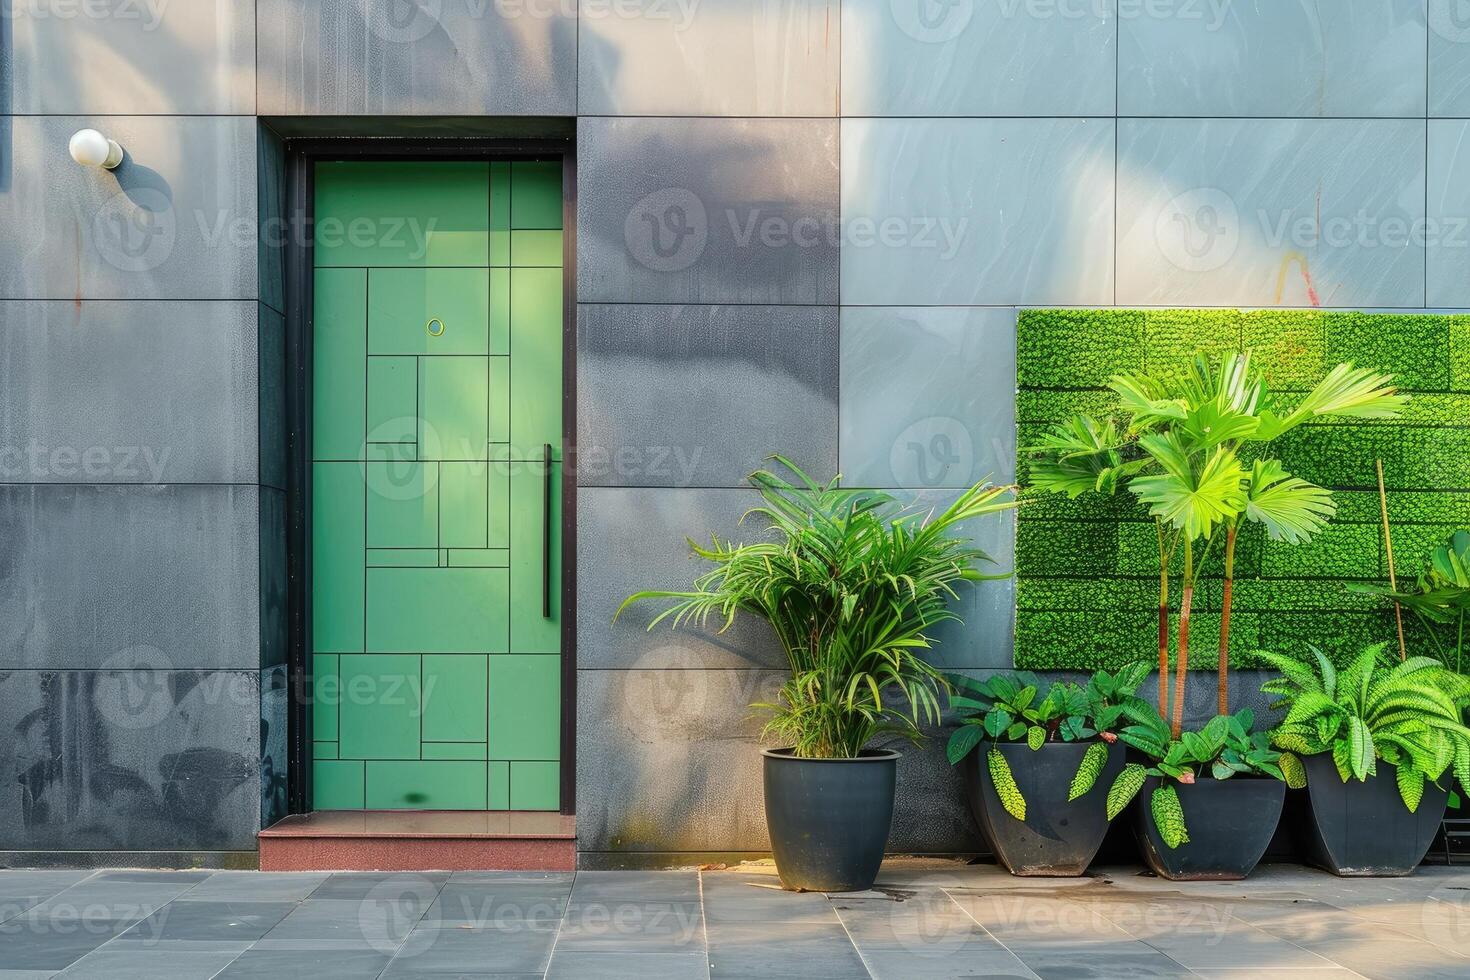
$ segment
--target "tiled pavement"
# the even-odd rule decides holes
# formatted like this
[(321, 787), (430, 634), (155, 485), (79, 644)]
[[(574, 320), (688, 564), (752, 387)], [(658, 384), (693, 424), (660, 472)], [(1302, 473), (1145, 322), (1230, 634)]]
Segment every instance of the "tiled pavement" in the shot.
[(1408, 880), (1345, 880), (1287, 865), (1263, 866), (1249, 882), (1175, 884), (1117, 868), (1080, 879), (1013, 879), (991, 866), (902, 860), (886, 866), (876, 890), (852, 896), (781, 892), (769, 867), (675, 872), (339, 874), (147, 871), (0, 871), (0, 980), (53, 976), (95, 978), (360, 978), (501, 977), (702, 980), (725, 977), (887, 978), (1062, 977), (1379, 978), (1470, 977), (1470, 869), (1425, 868)]

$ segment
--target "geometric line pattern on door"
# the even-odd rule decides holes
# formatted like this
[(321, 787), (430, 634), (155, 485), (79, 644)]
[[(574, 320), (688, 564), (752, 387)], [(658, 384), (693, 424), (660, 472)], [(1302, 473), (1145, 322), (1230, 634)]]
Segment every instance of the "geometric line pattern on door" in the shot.
[(560, 554), (562, 339), (562, 174), (560, 162), (319, 162), (315, 170), (312, 501), (313, 809), (560, 809)]

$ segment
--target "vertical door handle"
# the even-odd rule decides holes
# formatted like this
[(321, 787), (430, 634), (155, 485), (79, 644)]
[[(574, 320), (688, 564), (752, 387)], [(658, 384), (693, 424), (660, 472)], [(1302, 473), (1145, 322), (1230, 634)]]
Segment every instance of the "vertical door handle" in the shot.
[(543, 452), (544, 473), (543, 480), (543, 530), (542, 553), (543, 574), (542, 605), (544, 618), (551, 618), (552, 542), (552, 504), (553, 500), (552, 455), (552, 446), (544, 443)]

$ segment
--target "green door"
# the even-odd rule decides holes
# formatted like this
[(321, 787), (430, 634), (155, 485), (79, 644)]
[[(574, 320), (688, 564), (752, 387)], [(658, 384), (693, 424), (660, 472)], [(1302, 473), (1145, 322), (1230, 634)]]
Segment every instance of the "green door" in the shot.
[(561, 164), (540, 162), (319, 163), (315, 175), (312, 500), (313, 808), (555, 810), (560, 806), (560, 551), (563, 254)]

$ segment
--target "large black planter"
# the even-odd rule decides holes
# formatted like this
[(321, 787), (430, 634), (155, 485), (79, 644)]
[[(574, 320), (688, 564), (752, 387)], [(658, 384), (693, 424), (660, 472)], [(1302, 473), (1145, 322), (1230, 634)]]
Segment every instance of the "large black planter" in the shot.
[(1418, 809), (1411, 814), (1404, 805), (1397, 786), (1395, 767), (1379, 760), (1376, 774), (1365, 781), (1342, 781), (1329, 753), (1303, 757), (1307, 772), (1310, 812), (1305, 829), (1307, 860), (1333, 874), (1346, 877), (1394, 877), (1408, 875), (1421, 863), (1435, 837), (1446, 808), (1448, 790), (1427, 782)]
[(1134, 803), (1135, 827), (1146, 863), (1157, 875), (1172, 880), (1238, 880), (1247, 877), (1265, 853), (1278, 826), (1285, 797), (1285, 783), (1274, 778), (1236, 776), (1222, 781), (1202, 776), (1193, 785), (1175, 784), (1190, 841), (1172, 849), (1167, 847), (1158, 832), (1152, 816), (1151, 796), (1162, 781), (1155, 777), (1147, 778)]
[(806, 759), (793, 757), (790, 749), (763, 750), (765, 813), (772, 849), (781, 883), (789, 889), (837, 892), (866, 890), (874, 883), (882, 861), (892, 821), (898, 752), (866, 749), (857, 759)]
[(1018, 820), (1005, 810), (995, 790), (986, 759), (990, 746), (981, 743), (961, 761), (967, 800), (975, 818), (999, 862), (1016, 876), (1078, 876), (1083, 874), (1100, 847), (1107, 832), (1106, 799), (1109, 787), (1125, 764), (1125, 749), (1120, 743), (1108, 746), (1108, 758), (1093, 788), (1076, 801), (1067, 801), (1070, 785), (1088, 745), (1075, 743), (1046, 743), (1034, 751), (1023, 743), (997, 743), (1027, 804), (1025, 821)]

